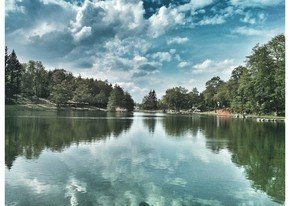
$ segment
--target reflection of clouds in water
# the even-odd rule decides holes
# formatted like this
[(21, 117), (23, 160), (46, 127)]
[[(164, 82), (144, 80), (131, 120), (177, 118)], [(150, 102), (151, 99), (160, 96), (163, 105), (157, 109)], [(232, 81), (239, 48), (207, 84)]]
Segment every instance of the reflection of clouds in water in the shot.
[(115, 206), (123, 205), (127, 205), (134, 206), (139, 205), (140, 202), (145, 202), (150, 205), (159, 206), (166, 206), (170, 205), (174, 206), (193, 205), (214, 205), (218, 206), (222, 205), (220, 201), (215, 200), (195, 198), (191, 195), (186, 195), (182, 197), (175, 198), (167, 194), (163, 191), (162, 187), (158, 187), (154, 182), (148, 182), (143, 185), (145, 194), (144, 196), (136, 190), (132, 191), (132, 190), (121, 191), (116, 193), (114, 197), (103, 194), (98, 194), (97, 200), (96, 202), (101, 205), (117, 205)]
[(27, 187), (32, 191), (37, 194), (46, 193), (48, 193), (56, 187), (57, 186), (49, 185), (44, 182), (39, 181), (38, 178), (34, 178), (32, 179), (26, 178), (22, 176), (22, 177), (19, 178), (19, 180), (22, 184), (23, 185)]
[[(186, 155), (182, 153), (172, 159), (165, 158), (161, 152), (156, 152), (154, 145), (156, 144), (139, 144), (131, 143), (135, 140), (131, 138), (123, 137), (118, 139), (108, 138), (104, 146), (101, 142), (90, 144), (81, 144), (77, 147), (83, 151), (87, 151), (86, 155), (90, 157), (90, 162), (95, 163), (90, 165), (89, 169), (97, 172), (101, 178), (109, 182), (111, 189), (109, 190), (97, 191), (97, 202), (102, 205), (137, 205), (141, 202), (144, 201), (153, 205), (165, 205), (170, 204), (174, 199), (166, 192), (162, 190), (162, 184), (166, 183), (167, 184), (183, 186), (186, 184), (186, 180), (176, 177), (167, 177), (167, 181), (162, 179), (166, 177), (160, 176), (164, 171), (165, 174), (174, 173), (174, 171), (177, 167), (176, 161)], [(156, 176), (154, 172), (156, 170), (163, 171)], [(124, 190), (127, 188), (135, 188), (134, 191)], [(110, 192), (110, 198), (106, 195)], [(102, 168), (98, 171), (96, 168)], [(127, 142), (123, 140), (127, 138)], [(119, 188), (119, 190), (115, 190), (115, 188)], [(176, 203), (179, 200), (175, 200)]]
[[(101, 191), (97, 191), (96, 200), (100, 205), (138, 205), (138, 203), (144, 201), (152, 205), (187, 205), (195, 202), (201, 205), (205, 205), (210, 204), (219, 205), (220, 203), (214, 200), (206, 200), (198, 199), (182, 194), (183, 198), (177, 194), (173, 197), (170, 190), (163, 189), (164, 185), (178, 186), (184, 188), (188, 183), (187, 179), (175, 174), (179, 168), (181, 164), (186, 164), (192, 160), (192, 156), (188, 155), (191, 152), (196, 159), (206, 163), (214, 161), (217, 163), (222, 162), (225, 164), (230, 162), (230, 154), (223, 150), (218, 154), (214, 154), (206, 148), (206, 143), (204, 137), (200, 134), (194, 138), (188, 134), (180, 141), (171, 140), (161, 147), (168, 147), (168, 151), (164, 151), (160, 150), (158, 141), (167, 141), (167, 136), (160, 136), (156, 139), (142, 136), (139, 131), (138, 136), (134, 135), (128, 135), (121, 136), (117, 139), (113, 138), (107, 138), (105, 142), (97, 142), (90, 144), (80, 144), (79, 147), (86, 151), (91, 160), (94, 164), (90, 165), (90, 169), (98, 173), (100, 177), (110, 185), (108, 188)], [(171, 151), (177, 154), (170, 155), (166, 154)], [(126, 190), (126, 188), (134, 188), (134, 190)]]
[(71, 206), (75, 206), (78, 205), (77, 194), (78, 193), (86, 193), (86, 183), (76, 179), (74, 177), (70, 177), (67, 184), (65, 188), (65, 197), (69, 198), (70, 200), (70, 204)]
[(208, 206), (206, 205), (211, 206), (209, 205), (219, 206), (223, 205), (220, 201), (216, 200), (204, 199), (199, 198), (195, 198), (194, 201), (194, 202), (200, 204), (198, 205), (203, 205)]
[[(170, 138), (170, 140), (166, 134), (161, 124), (156, 124), (155, 135), (149, 134), (147, 129), (138, 127), (138, 121), (142, 124), (142, 118), (134, 122), (131, 130), (115, 138), (111, 135), (104, 140), (87, 143), (80, 143), (77, 145), (72, 145), (61, 153), (54, 153), (56, 159), (60, 160), (68, 166), (58, 172), (64, 172), (66, 175), (62, 181), (56, 182), (56, 188), (62, 188), (63, 195), (70, 205), (86, 205), (84, 198), (89, 199), (89, 204), (106, 205), (138, 205), (142, 201), (154, 206), (181, 205), (222, 205), (221, 202), (213, 199), (201, 199), (196, 197), (201, 197), (198, 190), (206, 188), (207, 181), (216, 181), (216, 183), (224, 183), (220, 186), (225, 186), (223, 172), (229, 176), (233, 182), (233, 192), (236, 192), (236, 198), (244, 200), (253, 195), (246, 192), (234, 190), (236, 181), (243, 175), (237, 173), (231, 161), (231, 154), (224, 148), (217, 155), (207, 148), (206, 140), (200, 130), (195, 137), (189, 133), (185, 133), (178, 140)], [(30, 188), (35, 188), (35, 193), (51, 193), (51, 186), (37, 179), (33, 180), (27, 178), (28, 184)], [(206, 191), (210, 196), (220, 192), (210, 188)], [(220, 171), (210, 177), (207, 176), (214, 167)], [(48, 172), (43, 167), (39, 174), (46, 175)], [(46, 155), (50, 151), (46, 151), (41, 155)], [(242, 187), (242, 189), (249, 187), (248, 185)], [(39, 161), (45, 162), (40, 157)], [(224, 172), (225, 167), (228, 171)]]
[[(264, 201), (267, 196), (263, 192), (255, 190), (249, 186), (247, 189), (242, 189), (234, 190), (230, 192), (236, 199), (239, 199), (240, 204), (238, 204), (242, 206), (255, 205), (265, 205)], [(255, 201), (252, 200), (255, 199)], [(258, 193), (259, 195), (256, 194)], [(274, 203), (273, 205), (275, 205)]]
[(146, 191), (147, 193), (146, 202), (151, 205), (161, 206), (166, 205), (167, 202), (170, 202), (170, 199), (173, 197), (164, 197), (165, 194), (162, 194), (162, 188), (158, 187), (155, 183), (151, 182), (150, 183), (145, 185)]
[(177, 156), (177, 160), (180, 161), (186, 161), (186, 155), (182, 153), (178, 153)]
[(175, 170), (174, 166), (170, 160), (162, 157), (160, 156), (156, 156), (156, 154), (149, 154), (146, 161), (146, 164), (154, 169), (159, 170), (166, 170), (171, 173)]
[(168, 178), (165, 180), (168, 184), (172, 184), (173, 185), (185, 187), (185, 186), (187, 183), (187, 181), (182, 178), (176, 177), (178, 178)]
[(217, 162), (221, 163), (225, 165), (230, 165), (232, 164), (231, 159), (231, 154), (225, 149), (219, 150), (221, 151), (217, 154), (212, 152), (207, 148), (206, 144), (206, 140), (201, 131), (198, 131), (196, 138), (187, 138), (191, 140), (192, 141), (188, 144), (191, 148), (192, 155), (205, 163), (210, 163)]
[[(207, 150), (205, 146), (204, 139), (186, 137), (181, 141), (176, 142), (172, 140), (163, 145), (159, 142), (167, 140), (165, 135), (157, 138), (147, 138), (144, 134), (140, 134), (142, 138), (126, 134), (116, 139), (111, 136), (104, 141), (98, 141), (90, 143), (81, 143), (72, 146), (63, 152), (59, 154), (63, 162), (68, 162), (68, 180), (65, 180), (64, 195), (71, 205), (81, 205), (80, 195), (84, 194), (88, 195), (92, 202), (96, 202), (100, 205), (137, 205), (143, 201), (151, 205), (159, 206), (172, 205), (189, 205), (197, 202), (202, 205), (202, 201), (194, 198), (183, 193), (178, 194), (179, 187), (184, 188), (189, 184), (187, 177), (181, 176), (175, 173), (181, 169), (181, 164), (186, 164), (193, 158), (189, 155), (189, 151), (197, 152), (200, 150), (205, 153)], [(47, 185), (35, 180), (37, 191), (49, 193)], [(93, 181), (99, 184), (98, 188), (94, 188), (89, 181)], [(177, 193), (172, 196), (172, 185)], [(216, 155), (208, 151), (207, 155), (209, 154)], [(61, 189), (64, 185), (58, 185)], [(201, 158), (198, 155), (194, 157)], [(206, 156), (210, 159), (212, 156)], [(85, 177), (90, 174), (90, 177)]]

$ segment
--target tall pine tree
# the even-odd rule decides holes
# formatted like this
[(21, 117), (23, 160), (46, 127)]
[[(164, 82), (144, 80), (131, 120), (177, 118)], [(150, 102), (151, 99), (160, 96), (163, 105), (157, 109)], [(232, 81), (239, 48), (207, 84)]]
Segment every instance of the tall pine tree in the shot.
[(17, 56), (14, 50), (12, 52), (8, 57), (7, 52), (7, 47), (5, 50), (5, 96), (6, 102), (10, 102), (11, 101), (17, 96), (14, 95), (20, 94), (21, 90), (21, 82), (22, 68), (21, 64), (17, 58)]
[(143, 98), (142, 104), (142, 108), (148, 110), (156, 110), (157, 108), (157, 103), (158, 103), (156, 95), (155, 90), (150, 90), (149, 94)]

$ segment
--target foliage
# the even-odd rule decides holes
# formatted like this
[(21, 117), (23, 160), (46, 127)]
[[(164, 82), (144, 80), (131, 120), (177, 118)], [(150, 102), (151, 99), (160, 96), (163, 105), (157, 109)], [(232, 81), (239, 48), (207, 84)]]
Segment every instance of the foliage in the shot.
[(128, 111), (133, 111), (134, 107), (134, 102), (131, 96), (128, 92), (124, 92), (122, 88), (119, 86), (117, 85), (116, 84), (110, 94), (108, 102), (107, 110), (110, 111), (116, 111), (117, 108), (124, 109), (125, 109)]
[(231, 110), (232, 112), (262, 114), (268, 114), (285, 115), (285, 39), (284, 35), (278, 35), (266, 44), (264, 45), (256, 45), (253, 49), (251, 55), (248, 56), (246, 62), (246, 66), (239, 66), (233, 69), (230, 79), (226, 81), (221, 80), (219, 76), (212, 77), (208, 82), (207, 80), (205, 90), (199, 94), (196, 88), (195, 90), (188, 93), (186, 89), (181, 87), (175, 87), (167, 90), (161, 102), (160, 107), (177, 110), (184, 109), (191, 109), (194, 107), (204, 111), (208, 110), (225, 109)]
[(88, 85), (85, 81), (81, 81), (78, 85), (74, 92), (73, 101), (75, 101), (81, 103), (88, 103), (92, 101), (91, 99), (90, 90)]
[(12, 52), (9, 56), (7, 53), (7, 46), (5, 49), (5, 102), (8, 103), (13, 101), (13, 97), (14, 98), (18, 99), (16, 95), (20, 94), (21, 90), (22, 67), (22, 65), (20, 63), (14, 50)]
[(134, 101), (131, 96), (128, 92), (125, 92), (123, 99), (123, 107), (127, 109), (129, 111), (133, 111), (134, 109)]
[(215, 96), (217, 97), (218, 87), (225, 83), (221, 80), (219, 76), (217, 76), (210, 79), (210, 80), (206, 82), (206, 88), (202, 93), (204, 97), (205, 103), (205, 107), (209, 110), (216, 109), (218, 105), (218, 102)]
[(52, 92), (51, 95), (51, 100), (56, 103), (58, 107), (65, 105), (68, 101), (69, 100), (72, 98), (73, 94), (72, 90), (67, 86), (65, 81), (62, 82), (53, 86)]
[(150, 90), (149, 94), (145, 96), (144, 97), (142, 103), (141, 108), (147, 110), (156, 110), (158, 107), (158, 101), (156, 95), (155, 90)]
[[(151, 110), (161, 109), (182, 110), (180, 109), (193, 110), (200, 110), (204, 111), (220, 109), (227, 109), (233, 112), (243, 113), (270, 114), (285, 115), (285, 38), (282, 34), (275, 37), (267, 43), (263, 45), (257, 45), (252, 49), (252, 53), (246, 58), (246, 66), (239, 66), (233, 69), (230, 79), (224, 82), (219, 76), (212, 77), (206, 84), (205, 90), (200, 93), (194, 86), (192, 92), (181, 86), (167, 89), (164, 96), (160, 99), (157, 99), (155, 90), (151, 90), (148, 95), (144, 96), (141, 106), (142, 109)], [(59, 106), (65, 104), (69, 101), (73, 101), (78, 104), (83, 104), (106, 108), (111, 111), (115, 111), (118, 107), (130, 111), (134, 109), (134, 102), (130, 94), (124, 92), (122, 88), (117, 85), (113, 88), (107, 81), (103, 81), (91, 78), (74, 77), (71, 73), (63, 69), (56, 69), (52, 71), (46, 71), (41, 62), (35, 61), (30, 61), (26, 64), (21, 65), (17, 58), (15, 51), (8, 55), (6, 46), (5, 51), (5, 83), (6, 103), (15, 101), (17, 95), (21, 94), (26, 97), (48, 98)]]
[[(65, 106), (69, 102), (78, 106), (87, 105), (95, 106), (101, 108), (107, 108), (110, 95), (113, 89), (112, 85), (106, 80), (104, 81), (91, 78), (74, 77), (72, 73), (62, 69), (57, 69), (46, 71), (41, 61), (30, 61), (21, 65), (17, 58), (15, 51), (8, 55), (8, 50), (5, 46), (5, 81), (6, 103), (17, 102), (17, 95), (21, 95), (29, 99), (36, 98), (42, 98), (50, 100), (59, 106)], [(117, 96), (116, 103), (117, 107), (125, 108), (131, 112), (134, 108), (134, 102), (130, 94), (123, 91), (122, 87), (116, 86), (115, 91)]]
[(124, 91), (123, 90), (120, 86), (117, 85), (116, 84), (110, 94), (108, 102), (108, 106), (107, 107), (108, 111), (116, 111), (117, 107), (122, 107), (122, 99), (124, 95)]
[(182, 87), (174, 87), (174, 88), (166, 90), (166, 92), (164, 96), (163, 97), (164, 103), (167, 104), (170, 109), (174, 109), (178, 111), (181, 109), (183, 109), (188, 108), (189, 104), (189, 101), (187, 93), (188, 92), (187, 89), (186, 89)]
[(26, 64), (23, 64), (23, 72), (22, 77), (21, 92), (24, 96), (28, 97), (35, 96), (42, 98), (47, 98), (49, 95), (49, 89), (48, 74), (41, 62), (37, 61), (30, 61)]

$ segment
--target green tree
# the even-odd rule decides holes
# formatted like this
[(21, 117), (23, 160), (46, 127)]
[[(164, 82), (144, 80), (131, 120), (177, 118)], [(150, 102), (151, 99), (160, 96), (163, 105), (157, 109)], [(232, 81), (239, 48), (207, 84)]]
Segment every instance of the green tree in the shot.
[(186, 89), (182, 87), (173, 87), (175, 88), (168, 89), (163, 97), (163, 100), (166, 105), (171, 109), (173, 109), (179, 111), (180, 109), (184, 109), (188, 108), (189, 100), (187, 92), (188, 92), (187, 89)]
[(258, 45), (253, 48), (252, 55), (248, 56), (247, 63), (248, 67), (250, 68), (253, 79), (252, 80), (254, 85), (255, 91), (255, 103), (254, 112), (259, 114), (264, 113), (270, 113), (274, 106), (275, 100), (274, 94), (275, 84), (274, 74), (275, 76), (274, 62), (270, 55), (270, 54), (266, 46), (260, 46)]
[(205, 102), (205, 106), (208, 110), (215, 109), (216, 109), (217, 105), (217, 101), (214, 98), (215, 95), (217, 94), (218, 88), (222, 83), (225, 83), (219, 78), (221, 77), (217, 76), (210, 79), (210, 80), (206, 82), (206, 88), (202, 93), (204, 97)]
[(65, 81), (62, 82), (58, 84), (54, 85), (52, 90), (51, 97), (50, 97), (52, 101), (56, 104), (57, 104), (57, 108), (58, 107), (65, 105), (68, 101), (68, 100), (72, 99), (73, 93), (73, 92), (69, 86), (68, 88), (68, 83)]
[(7, 100), (10, 96), (10, 71), (8, 69), (8, 58), (9, 60), (8, 49), (6, 45), (5, 50), (5, 101), (7, 101)]
[(202, 100), (202, 96), (199, 93), (196, 87), (195, 87), (192, 89), (193, 90), (188, 93), (189, 103), (188, 107), (189, 109), (194, 108), (202, 109), (202, 104), (203, 104)]
[(166, 111), (164, 110), (168, 109), (168, 107), (164, 101), (164, 99), (159, 99), (157, 103), (157, 107), (158, 109)]
[(112, 112), (116, 111), (117, 105), (117, 97), (116, 93), (112, 91), (109, 97), (108, 102), (107, 109), (108, 111), (112, 111)]
[(127, 108), (127, 111), (133, 111), (134, 109), (134, 101), (131, 96), (128, 92), (125, 92), (123, 99), (123, 105), (126, 110)]
[(112, 85), (110, 84), (109, 83), (107, 80), (103, 81), (99, 80), (96, 80), (96, 84), (97, 84), (101, 92), (102, 90), (107, 96), (108, 98), (110, 94), (113, 89)]
[(122, 107), (123, 108), (124, 104), (123, 106), (124, 102), (123, 101), (124, 93), (123, 89), (119, 86), (117, 85), (116, 84), (110, 94), (108, 101), (108, 103), (107, 107), (108, 111), (116, 111), (117, 106), (118, 107)]
[(79, 103), (87, 103), (91, 102), (92, 97), (90, 93), (89, 86), (88, 88), (87, 82), (83, 81), (81, 83), (80, 82), (74, 92), (73, 101), (75, 101)]
[(243, 73), (247, 71), (247, 68), (242, 66), (237, 66), (239, 67), (234, 68), (231, 74), (231, 76), (227, 84), (229, 98), (230, 102), (229, 100), (230, 107), (232, 111), (242, 112), (241, 109), (241, 105), (240, 103), (241, 97), (238, 92), (238, 89), (240, 84), (240, 80), (243, 74)]
[(274, 76), (275, 87), (274, 92), (274, 99), (275, 111), (277, 114), (281, 114), (284, 115), (285, 113), (285, 36), (281, 34), (275, 37), (269, 42), (266, 45), (267, 48), (269, 52), (269, 54), (272, 58), (274, 63), (274, 71), (275, 69)]
[(106, 108), (106, 107), (108, 103), (108, 96), (105, 92), (104, 90), (101, 90), (99, 94), (95, 95), (94, 100), (94, 104), (99, 107), (102, 108)]
[(8, 57), (7, 54), (7, 50), (6, 48), (5, 55), (5, 96), (6, 102), (10, 102), (10, 101), (17, 96), (14, 95), (20, 94), (21, 90), (21, 82), (22, 70), (22, 66), (18, 59), (16, 54), (14, 50), (12, 52)]
[(35, 93), (37, 97), (46, 98), (48, 98), (49, 94), (49, 90), (48, 86), (49, 86), (48, 78), (48, 74), (43, 65), (42, 62), (37, 61), (36, 64), (36, 70), (35, 87)]
[(216, 94), (214, 95), (213, 99), (216, 103), (217, 101), (217, 106), (220, 108), (225, 108), (229, 107), (230, 101), (230, 96), (229, 91), (228, 84), (224, 82), (222, 82), (217, 88)]
[(49, 95), (49, 83), (48, 74), (44, 67), (42, 63), (38, 61), (34, 61), (30, 60), (27, 64), (23, 64), (23, 72), (22, 77), (21, 92), (23, 95), (28, 97), (35, 96), (43, 98), (47, 98)]
[(251, 73), (249, 70), (245, 70), (239, 81), (239, 86), (237, 92), (237, 96), (234, 98), (234, 102), (232, 104), (236, 111), (243, 113), (253, 113), (255, 110), (255, 104), (256, 106), (255, 97), (255, 87), (253, 82)]
[(157, 103), (158, 103), (156, 95), (155, 90), (150, 90), (149, 94), (145, 96), (144, 96), (141, 107), (142, 109), (151, 110), (155, 110), (159, 107), (157, 107)]

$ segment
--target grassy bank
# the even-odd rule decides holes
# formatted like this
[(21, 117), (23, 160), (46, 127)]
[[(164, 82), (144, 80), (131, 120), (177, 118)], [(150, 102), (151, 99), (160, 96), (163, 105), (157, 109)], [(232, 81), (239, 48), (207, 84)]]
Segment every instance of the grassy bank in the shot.
[[(53, 111), (58, 110), (73, 110), (88, 111), (86, 110), (95, 111), (108, 111), (105, 109), (87, 105), (85, 106), (80, 107), (72, 106), (67, 106), (57, 107), (57, 105), (45, 99), (28, 99), (22, 98), (17, 101), (17, 104), (9, 105), (5, 105), (6, 108), (12, 108), (16, 110), (42, 110), (40, 111), (49, 110)], [(174, 115), (204, 115), (219, 116), (217, 115), (219, 114), (214, 111), (195, 112), (183, 111), (179, 111), (179, 112), (171, 110), (143, 110), (137, 109), (139, 110), (134, 110), (134, 112), (155, 113), (164, 113)], [(281, 116), (269, 115), (263, 115), (249, 114), (244, 116), (247, 119), (266, 120), (266, 121), (270, 120), (285, 121), (285, 117)], [(244, 117), (240, 114), (231, 114), (227, 117), (236, 118), (238, 118), (235, 116), (239, 115), (239, 119)]]
[(26, 110), (24, 109), (33, 110), (42, 110), (40, 111), (47, 110), (68, 110), (66, 109), (73, 110), (91, 110), (102, 111), (106, 111), (105, 109), (92, 106), (84, 105), (86, 106), (74, 106), (66, 105), (59, 107), (57, 107), (57, 105), (46, 99), (40, 98), (27, 98), (19, 96), (19, 97), (16, 102), (13, 103), (15, 104), (6, 104), (5, 107), (8, 108), (14, 108), (17, 110)]
[(12, 105), (5, 105), (6, 108), (14, 108), (17, 110), (39, 110), (43, 111), (48, 110), (46, 111), (52, 110), (50, 111), (63, 110), (78, 110), (83, 111), (81, 110), (88, 111), (86, 110), (97, 111), (107, 111), (104, 109), (100, 108), (91, 106), (81, 107), (73, 107), (67, 106), (57, 107), (56, 105), (38, 104), (16, 104)]

